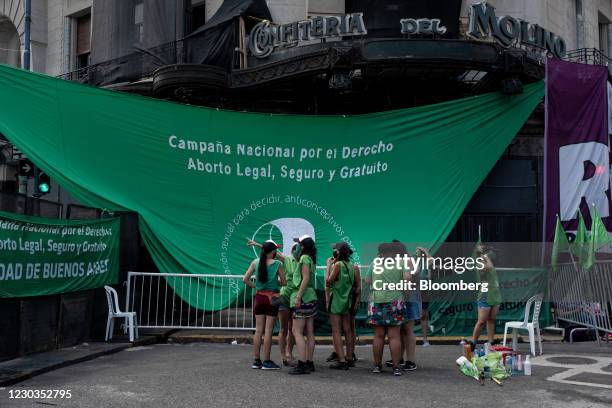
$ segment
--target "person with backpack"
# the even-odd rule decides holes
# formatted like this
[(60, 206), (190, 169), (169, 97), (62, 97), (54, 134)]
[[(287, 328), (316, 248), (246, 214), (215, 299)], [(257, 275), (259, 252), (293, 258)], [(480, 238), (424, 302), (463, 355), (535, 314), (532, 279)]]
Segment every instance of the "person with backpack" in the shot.
[[(243, 282), (252, 289), (256, 289), (253, 308), (256, 321), (256, 328), (253, 340), (253, 347), (254, 361), (252, 365), (252, 369), (277, 370), (281, 368), (270, 359), (274, 326), (278, 313), (278, 307), (275, 300), (280, 296), (280, 287), (286, 285), (286, 280), (281, 262), (275, 259), (278, 247), (274, 241), (269, 240), (262, 245), (259, 258), (252, 261), (243, 278)], [(260, 358), (262, 335), (264, 348), (264, 362)], [(255, 283), (251, 280), (255, 273)]]
[[(353, 252), (346, 242), (341, 242), (334, 245), (333, 250), (333, 256), (327, 260), (326, 289), (327, 310), (330, 315), (330, 322), (332, 329), (332, 335), (336, 361), (329, 367), (333, 369), (345, 370), (354, 365), (352, 356), (354, 351), (354, 336), (350, 322), (355, 301), (356, 285), (355, 267), (349, 258)], [(344, 329), (344, 337), (345, 349), (343, 348), (342, 331)]]
[[(296, 269), (293, 274), (293, 284), (296, 290), (292, 291), (290, 299), (293, 315), (293, 323), (292, 330), (299, 355), (299, 359), (296, 366), (289, 373), (294, 375), (305, 374), (309, 374), (315, 371), (313, 360), (315, 346), (314, 319), (317, 313), (318, 301), (317, 295), (314, 287), (316, 267), (316, 255), (317, 251), (314, 240), (309, 235), (304, 235), (298, 239), (299, 248), (298, 257), (298, 264)], [(307, 340), (304, 338), (305, 333)]]

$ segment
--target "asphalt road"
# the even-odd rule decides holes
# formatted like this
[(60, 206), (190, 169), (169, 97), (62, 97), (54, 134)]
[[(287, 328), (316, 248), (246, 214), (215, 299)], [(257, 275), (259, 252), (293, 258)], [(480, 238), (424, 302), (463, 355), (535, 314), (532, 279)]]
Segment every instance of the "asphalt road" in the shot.
[[(285, 369), (278, 371), (251, 370), (251, 347), (246, 345), (201, 344), (161, 345), (138, 347), (38, 376), (15, 386), (0, 390), (0, 407), (41, 407), (48, 406), (85, 408), (114, 407), (176, 408), (181, 407), (410, 407), (460, 407), (523, 408), (612, 407), (612, 389), (560, 383), (547, 380), (551, 376), (563, 372), (565, 368), (534, 366), (534, 376), (510, 378), (500, 387), (489, 381), (483, 386), (459, 373), (454, 362), (460, 351), (458, 346), (434, 346), (418, 349), (419, 370), (406, 373), (401, 377), (393, 377), (389, 369), (378, 376), (371, 373), (370, 347), (359, 347), (358, 355), (366, 359), (357, 363), (358, 367), (347, 372), (329, 370), (324, 360), (331, 350), (330, 346), (320, 346), (316, 354), (317, 372), (307, 376), (290, 376)], [(583, 380), (612, 384), (612, 347), (565, 345), (544, 345), (547, 353), (581, 355), (585, 353), (592, 359), (610, 358), (609, 376), (587, 373)], [(45, 389), (71, 390), (71, 399), (9, 399), (11, 391)]]

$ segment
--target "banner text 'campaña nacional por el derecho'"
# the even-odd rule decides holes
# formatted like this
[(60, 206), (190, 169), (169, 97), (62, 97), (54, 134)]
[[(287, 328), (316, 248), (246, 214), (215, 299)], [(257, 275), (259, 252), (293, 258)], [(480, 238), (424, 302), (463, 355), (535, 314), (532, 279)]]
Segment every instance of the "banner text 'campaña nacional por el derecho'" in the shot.
[(53, 220), (45, 218), (25, 216), (0, 211), (0, 298), (40, 296), (90, 289), (117, 283), (119, 263), (119, 218), (112, 218), (100, 220), (80, 221)]
[[(523, 94), (510, 96), (494, 93), (434, 105), (358, 116), (276, 115), (227, 111), (189, 106), (94, 88), (0, 66), (0, 132), (72, 194), (87, 205), (114, 210), (131, 210), (139, 213), (141, 232), (154, 261), (162, 272), (176, 272), (242, 275), (256, 253), (245, 245), (247, 238), (277, 240), (288, 253), (293, 238), (307, 233), (315, 238), (320, 252), (319, 265), (328, 257), (332, 242), (347, 241), (357, 250), (358, 261), (361, 246), (397, 239), (434, 248), (444, 241), (480, 184), (543, 97), (543, 83), (526, 84)], [(224, 292), (223, 296), (190, 297), (192, 305), (213, 311), (227, 306), (244, 290), (242, 285), (227, 287), (227, 281), (209, 279), (207, 290)], [(177, 287), (176, 291), (186, 300), (190, 289)]]

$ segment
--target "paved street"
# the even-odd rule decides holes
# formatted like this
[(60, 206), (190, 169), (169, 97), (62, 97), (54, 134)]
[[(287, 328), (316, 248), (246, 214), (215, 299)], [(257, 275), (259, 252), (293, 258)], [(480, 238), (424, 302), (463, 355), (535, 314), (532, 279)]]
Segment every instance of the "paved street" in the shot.
[[(138, 347), (45, 374), (0, 391), (0, 407), (34, 407), (49, 406), (86, 408), (111, 407), (257, 407), (395, 407), (399, 406), (422, 407), (577, 407), (608, 407), (612, 405), (612, 388), (568, 384), (546, 380), (551, 376), (565, 372), (566, 368), (535, 366), (533, 377), (517, 377), (509, 379), (500, 387), (489, 381), (483, 386), (459, 373), (454, 364), (459, 352), (459, 346), (432, 346), (425, 349), (418, 347), (419, 371), (406, 373), (401, 377), (393, 377), (389, 370), (379, 375), (371, 374), (370, 347), (360, 347), (357, 354), (367, 360), (358, 362), (358, 367), (347, 372), (338, 372), (327, 369), (324, 359), (332, 349), (328, 346), (319, 346), (316, 358), (318, 365), (316, 374), (296, 377), (288, 375), (286, 371), (257, 371), (250, 369), (251, 346), (241, 345), (195, 343), (181, 345), (173, 344)], [(599, 347), (591, 344), (544, 344), (547, 355), (589, 355), (590, 363), (601, 362), (603, 373), (581, 373), (581, 368), (574, 368), (572, 379), (612, 386), (612, 355), (610, 346)], [(68, 400), (9, 400), (9, 392), (19, 389), (58, 389), (71, 390), (72, 398)], [(585, 362), (575, 358), (567, 361), (580, 365)]]

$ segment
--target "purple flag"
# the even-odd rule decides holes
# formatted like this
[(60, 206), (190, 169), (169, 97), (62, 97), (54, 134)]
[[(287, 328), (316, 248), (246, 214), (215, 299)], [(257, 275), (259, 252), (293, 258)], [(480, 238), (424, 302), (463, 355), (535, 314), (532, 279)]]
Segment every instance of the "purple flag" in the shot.
[(607, 91), (608, 67), (581, 64), (549, 59), (547, 63), (546, 81), (547, 85), (546, 100), (544, 240), (548, 242), (553, 240), (557, 215), (558, 213), (566, 231), (575, 231), (578, 223), (576, 216), (578, 210), (581, 209), (586, 221), (590, 225), (590, 215), (589, 206), (595, 205), (604, 221), (608, 230), (612, 230), (612, 218), (610, 214), (610, 160), (608, 130), (608, 112)]

